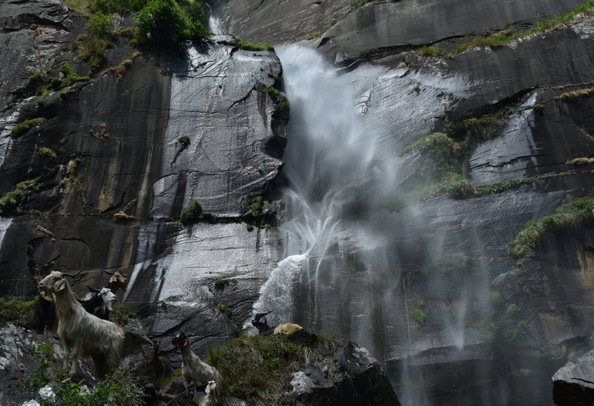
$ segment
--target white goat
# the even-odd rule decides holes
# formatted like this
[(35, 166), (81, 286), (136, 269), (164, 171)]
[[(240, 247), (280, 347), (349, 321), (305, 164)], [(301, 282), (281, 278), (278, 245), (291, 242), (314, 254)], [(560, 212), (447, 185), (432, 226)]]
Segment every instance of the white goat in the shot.
[(95, 367), (96, 375), (99, 379), (103, 379), (110, 370), (119, 366), (124, 342), (124, 333), (121, 328), (110, 322), (99, 318), (86, 312), (82, 306), (74, 297), (68, 283), (60, 272), (53, 271), (38, 284), (39, 290), (47, 295), (55, 294), (56, 310), (59, 322), (58, 330), (64, 349), (64, 368), (68, 370), (68, 359), (72, 352), (72, 362), (69, 374), (72, 377), (76, 375), (77, 357), (91, 356)]
[(171, 343), (177, 348), (181, 349), (182, 359), (182, 373), (186, 382), (186, 392), (189, 398), (189, 391), (192, 386), (200, 386), (214, 380), (216, 390), (211, 398), (215, 399), (217, 403), (211, 404), (222, 404), (222, 377), (216, 368), (201, 361), (200, 358), (190, 349), (189, 341), (183, 332), (179, 332)]
[(217, 398), (217, 393), (216, 388), (217, 386), (215, 381), (212, 380), (208, 382), (205, 391), (205, 396), (199, 401), (199, 406), (215, 406), (223, 403)]

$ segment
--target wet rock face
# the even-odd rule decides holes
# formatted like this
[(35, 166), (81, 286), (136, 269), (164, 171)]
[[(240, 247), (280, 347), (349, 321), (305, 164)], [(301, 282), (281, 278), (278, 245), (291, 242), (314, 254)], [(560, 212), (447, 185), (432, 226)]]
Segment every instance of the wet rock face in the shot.
[[(190, 319), (188, 334), (201, 340), (200, 332), (207, 324), (211, 342), (221, 343), (234, 334), (246, 318), (261, 285), (279, 257), (280, 248), (275, 230), (255, 230), (250, 233), (241, 219), (249, 211), (254, 197), (265, 195), (283, 166), (281, 159), (286, 142), (285, 128), (288, 120), (288, 108), (281, 93), (269, 90), (269, 86), (281, 87), (282, 69), (278, 58), (271, 52), (249, 52), (214, 42), (190, 47), (185, 55), (138, 54), (133, 57), (120, 78), (111, 70), (51, 93), (41, 101), (27, 82), (29, 76), (40, 70), (46, 77), (58, 77), (62, 62), (68, 62), (77, 75), (86, 76), (90, 67), (76, 58), (69, 45), (80, 33), (88, 33), (88, 21), (55, 0), (39, 0), (30, 2), (9, 1), (0, 3), (0, 14), (7, 19), (0, 31), (3, 46), (0, 52), (0, 102), (0, 197), (15, 190), (20, 182), (19, 214), (7, 213), (0, 220), (0, 297), (31, 297), (37, 294), (35, 277), (54, 270), (83, 272), (70, 284), (77, 294), (86, 294), (85, 283), (96, 288), (106, 286), (110, 277), (101, 270), (120, 271), (129, 278), (129, 288), (116, 293), (129, 309), (141, 313), (149, 326), (156, 320), (154, 334), (165, 340)], [(100, 70), (118, 66), (138, 51), (127, 43), (130, 38), (115, 36)], [(204, 218), (192, 227), (184, 228), (175, 220), (194, 199), (220, 220), (210, 225)], [(32, 119), (43, 119), (13, 139), (10, 135), (16, 124)], [(216, 277), (231, 281), (225, 292), (213, 290)], [(216, 310), (219, 301), (231, 308), (230, 319)], [(150, 317), (157, 304), (163, 319)], [(122, 26), (129, 26), (131, 15), (123, 17)], [(233, 38), (221, 37), (217, 40), (232, 42)]]
[(553, 398), (556, 405), (561, 406), (583, 406), (592, 404), (594, 401), (594, 381), (592, 378), (594, 375), (594, 351), (590, 351), (578, 359), (567, 364), (558, 370), (553, 377)]
[(351, 8), (351, 0), (326, 0), (314, 2), (300, 0), (288, 2), (276, 0), (266, 0), (258, 3), (242, 0), (231, 0), (223, 11), (223, 18), (228, 24), (228, 32), (250, 41), (264, 41), (275, 45), (316, 36), (347, 16)]
[[(343, 329), (387, 365), (387, 372), (403, 403), (453, 405), (465, 403), (551, 405), (550, 376), (567, 361), (591, 350), (592, 282), (591, 222), (566, 232), (547, 233), (520, 271), (507, 251), (509, 243), (529, 220), (535, 221), (578, 197), (591, 197), (593, 182), (590, 165), (581, 167), (566, 163), (572, 159), (594, 155), (592, 108), (591, 96), (570, 101), (560, 96), (580, 87), (591, 87), (593, 70), (589, 59), (581, 56), (592, 54), (592, 19), (588, 17), (567, 28), (532, 35), (503, 46), (474, 48), (452, 58), (433, 58), (409, 51), (412, 45), (431, 44), (448, 38), (485, 32), (511, 22), (521, 24), (545, 20), (550, 14), (549, 3), (464, 3), (370, 2), (328, 29), (314, 46), (335, 63), (371, 58), (375, 67), (359, 62), (340, 72), (358, 89), (354, 103), (369, 131), (378, 131), (386, 161), (395, 164), (395, 184), (412, 184), (424, 166), (422, 153), (393, 158), (403, 148), (457, 120), (481, 117), (511, 106), (520, 111), (506, 117), (493, 140), (481, 139), (464, 160), (461, 171), (479, 185), (533, 177), (526, 184), (461, 199), (432, 197), (399, 210), (378, 210), (340, 230), (353, 236), (335, 250), (352, 253), (347, 259), (329, 251), (315, 289), (304, 283), (298, 294), (302, 309), (298, 323), (328, 329)], [(371, 230), (373, 238), (387, 241), (384, 246), (361, 249), (364, 232)], [(558, 13), (571, 10), (578, 2), (555, 3)], [(263, 31), (253, 40), (274, 40)], [(310, 317), (313, 301), (317, 301), (315, 321)], [(476, 17), (462, 17), (471, 10)], [(540, 102), (543, 108), (530, 108)]]
[(339, 63), (364, 56), (365, 52), (390, 51), (433, 43), (446, 38), (455, 38), (501, 28), (507, 23), (528, 24), (546, 19), (551, 15), (567, 12), (581, 2), (576, 0), (561, 1), (554, 4), (540, 0), (527, 1), (521, 4), (511, 1), (500, 2), (460, 0), (448, 1), (414, 1), (410, 2), (392, 1), (370, 2), (353, 11), (353, 1), (327, 0), (310, 4), (305, 2), (285, 2), (270, 0), (254, 3), (247, 0), (231, 0), (225, 14), (229, 22), (229, 32), (249, 40), (266, 41), (274, 45), (310, 37), (319, 37), (313, 45), (333, 62)]

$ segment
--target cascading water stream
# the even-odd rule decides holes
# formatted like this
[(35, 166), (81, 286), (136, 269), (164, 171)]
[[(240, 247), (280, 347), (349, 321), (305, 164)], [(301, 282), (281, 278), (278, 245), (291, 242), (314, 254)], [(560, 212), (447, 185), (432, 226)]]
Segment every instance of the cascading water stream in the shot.
[[(373, 133), (366, 131), (362, 117), (354, 103), (356, 92), (348, 78), (341, 76), (313, 50), (296, 46), (291, 46), (277, 53), (283, 65), (285, 90), (291, 105), (291, 118), (287, 132), (289, 141), (285, 154), (284, 174), (291, 185), (285, 196), (287, 212), (281, 228), (285, 235), (286, 258), (280, 262), (260, 291), (260, 297), (253, 307), (254, 314), (274, 310), (268, 317), (270, 323), (282, 323), (295, 320), (296, 303), (294, 303), (296, 285), (305, 280), (306, 284), (317, 284), (319, 268), (329, 247), (340, 239), (339, 235), (349, 232), (340, 228), (340, 220), (342, 208), (352, 202), (353, 195), (352, 191), (362, 186), (371, 176), (371, 168), (377, 152)], [(317, 316), (316, 305), (309, 314), (309, 324), (314, 325)]]

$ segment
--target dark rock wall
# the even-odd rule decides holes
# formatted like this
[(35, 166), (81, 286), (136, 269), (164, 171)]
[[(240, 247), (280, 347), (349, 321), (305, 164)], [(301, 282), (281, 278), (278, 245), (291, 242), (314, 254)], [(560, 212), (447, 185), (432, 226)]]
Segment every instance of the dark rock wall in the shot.
[[(193, 341), (202, 340), (197, 352), (206, 353), (206, 339), (217, 346), (236, 333), (247, 317), (261, 285), (282, 252), (274, 229), (249, 229), (241, 217), (249, 213), (253, 198), (265, 194), (281, 169), (288, 114), (278, 106), (282, 98), (271, 99), (267, 90), (283, 72), (274, 52), (248, 52), (214, 42), (192, 45), (185, 55), (172, 55), (153, 50), (139, 50), (128, 45), (129, 37), (116, 35), (107, 49), (103, 66), (89, 79), (51, 93), (42, 99), (28, 83), (28, 77), (40, 70), (46, 77), (59, 77), (58, 69), (65, 60), (79, 76), (86, 76), (90, 68), (71, 51), (70, 43), (88, 30), (88, 18), (68, 9), (60, 1), (42, 0), (32, 2), (7, 1), (0, 4), (0, 14), (4, 20), (0, 35), (3, 45), (0, 56), (2, 111), (0, 115), (0, 197), (20, 190), (18, 212), (6, 212), (0, 220), (0, 294), (3, 298), (36, 296), (36, 279), (53, 270), (82, 273), (70, 283), (76, 293), (86, 294), (85, 284), (98, 288), (106, 285), (109, 277), (103, 270), (123, 272), (129, 279), (129, 289), (117, 292), (120, 299), (145, 318), (145, 327), (163, 340), (162, 351), (172, 351), (169, 338), (182, 326)], [(204, 210), (220, 218), (213, 225), (203, 221), (187, 229), (175, 220), (192, 201), (200, 200)], [(37, 118), (46, 120), (13, 139), (10, 132), (18, 123)], [(230, 279), (230, 285), (223, 291), (214, 291), (214, 278)], [(106, 68), (118, 66), (131, 57), (120, 78)], [(233, 310), (229, 318), (217, 311), (219, 301)], [(181, 149), (180, 137), (186, 134), (191, 142), (185, 150)], [(131, 16), (127, 14), (122, 22), (129, 25)], [(234, 41), (229, 36), (218, 40)]]
[[(552, 99), (575, 89), (592, 87), (592, 19), (588, 16), (562, 28), (532, 35), (503, 46), (474, 48), (452, 58), (426, 57), (412, 50), (423, 45), (437, 44), (451, 53), (455, 45), (513, 22), (516, 30), (573, 9), (580, 2), (446, 2), (422, 3), (374, 1), (347, 15), (334, 14), (338, 22), (317, 39), (299, 43), (316, 49), (340, 67), (351, 64), (341, 72), (357, 90), (355, 103), (369, 132), (376, 131), (383, 149), (383, 165), (394, 164), (396, 185), (413, 185), (423, 165), (419, 154), (394, 159), (396, 152), (435, 131), (443, 131), (447, 124), (467, 118), (478, 118), (512, 105), (519, 111), (507, 117), (494, 140), (480, 142), (463, 161), (463, 172), (480, 186), (516, 178), (541, 177), (527, 184), (491, 194), (457, 199), (431, 197), (396, 211), (380, 210), (366, 214), (366, 219), (342, 225), (341, 232), (351, 235), (331, 248), (321, 265), (318, 284), (312, 288), (313, 273), (303, 277), (303, 285), (297, 294), (301, 303), (298, 322), (332, 331), (343, 331), (382, 360), (403, 404), (478, 405), (552, 404), (550, 376), (562, 365), (592, 348), (591, 312), (594, 303), (591, 291), (591, 223), (563, 232), (547, 234), (528, 261), (517, 272), (515, 261), (507, 252), (508, 244), (530, 219), (535, 221), (578, 197), (592, 197), (592, 167), (567, 164), (570, 159), (594, 155), (592, 98), (588, 96), (572, 100)], [(245, 17), (246, 2), (231, 1), (227, 10), (231, 33), (253, 40), (281, 43), (296, 32), (294, 23), (273, 31), (273, 25), (261, 23), (263, 9), (280, 20), (291, 21), (273, 1), (262, 3)], [(441, 256), (453, 254), (472, 259), (465, 265), (456, 265), (448, 272), (429, 270)], [(365, 234), (386, 242), (382, 247), (366, 248)], [(426, 318), (418, 323), (411, 313), (420, 302)], [(543, 102), (543, 109), (529, 108)]]

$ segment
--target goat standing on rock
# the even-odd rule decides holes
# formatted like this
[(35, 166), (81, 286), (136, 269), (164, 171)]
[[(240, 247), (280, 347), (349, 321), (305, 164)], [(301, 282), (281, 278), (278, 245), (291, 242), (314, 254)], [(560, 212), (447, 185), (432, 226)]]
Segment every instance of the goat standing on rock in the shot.
[(201, 361), (199, 357), (191, 350), (188, 339), (183, 332), (179, 332), (171, 343), (177, 348), (181, 349), (182, 357), (182, 374), (186, 381), (186, 392), (189, 398), (189, 389), (193, 386), (199, 386), (207, 384), (210, 380), (215, 382), (215, 391), (209, 398), (215, 399), (216, 403), (208, 403), (213, 405), (222, 404), (222, 377), (216, 368)]
[(170, 378), (174, 373), (174, 371), (168, 360), (161, 356), (160, 355), (160, 342), (156, 340), (153, 344), (154, 354), (153, 358), (156, 374), (158, 378)]
[(93, 361), (97, 378), (103, 379), (110, 370), (119, 367), (124, 340), (124, 333), (122, 329), (113, 323), (99, 318), (86, 312), (82, 306), (74, 297), (68, 283), (60, 272), (53, 271), (38, 284), (39, 291), (47, 296), (55, 294), (56, 310), (59, 322), (58, 333), (62, 342), (64, 351), (64, 368), (68, 370), (68, 359), (72, 351), (72, 363), (69, 376), (76, 376), (77, 357), (83, 357), (90, 356)]

